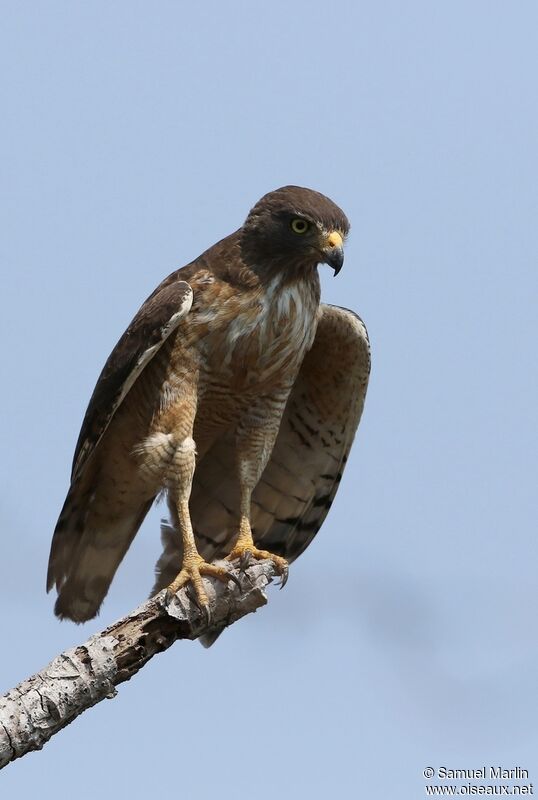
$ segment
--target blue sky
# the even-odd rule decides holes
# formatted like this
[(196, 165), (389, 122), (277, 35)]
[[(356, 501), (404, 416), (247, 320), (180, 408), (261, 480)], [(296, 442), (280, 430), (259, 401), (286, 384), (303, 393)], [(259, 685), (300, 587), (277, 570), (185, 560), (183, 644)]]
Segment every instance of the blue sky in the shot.
[(53, 2), (42, 3), (3, 2), (0, 60), (2, 78), (1, 185), (3, 311), (0, 317), (3, 351), (1, 520), (2, 686), (5, 690), (138, 604), (150, 589), (158, 547), (159, 508), (150, 514), (118, 574), (99, 619), (80, 628), (56, 620), (43, 586), (51, 534), (66, 491), (73, 449), (86, 404), (106, 356), (141, 302), (164, 276), (240, 225), (254, 201), (271, 188), (292, 182), (325, 192), (341, 205), (353, 224), (344, 268), (336, 280), (322, 267), (323, 299), (358, 310), (368, 325), (373, 347), (373, 372), (364, 418), (337, 500), (315, 542), (293, 567), (284, 592), (271, 591), (269, 607), (231, 628), (210, 651), (186, 642), (153, 661), (114, 699), (86, 713), (39, 752), (12, 764), (0, 777), (5, 796), (53, 798), (60, 787), (77, 786), (77, 800), (93, 799), (97, 774), (107, 797), (126, 791), (133, 800), (160, 792), (188, 798), (295, 797), (323, 798), (337, 790), (351, 797), (424, 797), (424, 767), (521, 766), (538, 782), (536, 587), (537, 363), (538, 216), (537, 5), (531, 2), (283, 2)]

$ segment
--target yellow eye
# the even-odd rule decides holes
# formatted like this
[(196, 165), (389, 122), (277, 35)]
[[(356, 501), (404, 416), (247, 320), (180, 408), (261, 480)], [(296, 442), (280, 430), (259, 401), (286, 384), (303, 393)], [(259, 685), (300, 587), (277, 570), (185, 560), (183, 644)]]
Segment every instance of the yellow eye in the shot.
[(291, 221), (291, 228), (294, 233), (299, 234), (303, 234), (307, 232), (310, 227), (310, 223), (306, 220), (302, 218), (296, 218)]

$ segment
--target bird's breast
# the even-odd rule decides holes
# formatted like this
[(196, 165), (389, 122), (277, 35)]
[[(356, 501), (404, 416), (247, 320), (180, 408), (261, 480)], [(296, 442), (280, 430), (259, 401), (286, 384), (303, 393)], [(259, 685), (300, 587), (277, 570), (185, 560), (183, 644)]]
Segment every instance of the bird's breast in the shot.
[(313, 344), (316, 328), (319, 303), (319, 284), (314, 280), (286, 283), (276, 278), (258, 291), (245, 296), (227, 319), (218, 319), (221, 315), (217, 312), (207, 334), (201, 342), (205, 362), (213, 378), (239, 391), (251, 389), (257, 392), (268, 390), (275, 385), (291, 384), (294, 380), (305, 354)]

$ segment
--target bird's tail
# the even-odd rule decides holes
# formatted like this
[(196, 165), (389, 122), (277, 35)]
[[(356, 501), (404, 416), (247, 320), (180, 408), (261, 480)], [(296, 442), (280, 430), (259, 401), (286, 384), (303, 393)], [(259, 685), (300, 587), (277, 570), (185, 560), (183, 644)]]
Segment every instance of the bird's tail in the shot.
[(60, 619), (68, 618), (80, 624), (96, 616), (118, 567), (152, 504), (153, 498), (138, 507), (112, 517), (98, 514), (93, 510), (92, 497), (87, 504), (80, 501), (80, 494), (75, 504), (73, 497), (76, 493), (73, 486), (68, 495), (54, 533), (51, 549), (47, 578), (47, 592), (55, 585), (58, 593), (54, 611)]

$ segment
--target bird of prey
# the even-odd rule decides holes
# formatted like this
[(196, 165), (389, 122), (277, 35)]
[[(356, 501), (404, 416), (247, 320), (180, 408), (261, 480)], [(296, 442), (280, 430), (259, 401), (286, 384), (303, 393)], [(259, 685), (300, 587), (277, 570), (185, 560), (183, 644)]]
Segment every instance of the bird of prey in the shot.
[(201, 608), (209, 609), (203, 575), (230, 581), (226, 565), (211, 563), (216, 559), (272, 559), (285, 581), (289, 564), (304, 551), (320, 527), (334, 498), (363, 408), (370, 366), (369, 345), (365, 325), (352, 311), (320, 303), (319, 263), (329, 264), (337, 274), (343, 265), (343, 243), (350, 227), (346, 216), (328, 197), (309, 189), (289, 185), (266, 194), (250, 211), (243, 226), (184, 267), (170, 274), (145, 301), (107, 360), (90, 399), (74, 455), (71, 484), (53, 536), (46, 589), (57, 588), (55, 614), (81, 623), (96, 616), (116, 571), (154, 500), (165, 493), (171, 517), (163, 529), (164, 551), (157, 565), (155, 592), (167, 585), (172, 593), (190, 583)]

